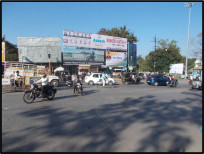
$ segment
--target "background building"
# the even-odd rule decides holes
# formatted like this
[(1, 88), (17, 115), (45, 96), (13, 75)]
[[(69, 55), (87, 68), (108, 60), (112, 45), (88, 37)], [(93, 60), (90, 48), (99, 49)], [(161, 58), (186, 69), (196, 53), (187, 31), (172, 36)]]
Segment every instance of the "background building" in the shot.
[(29, 37), (19, 37), (17, 38), (18, 42), (17, 44), (18, 48), (18, 56), (19, 62), (26, 63), (30, 63), (40, 65), (46, 65), (47, 68), (49, 65), (49, 61), (48, 54), (50, 54), (51, 71), (52, 70), (53, 72), (54, 69), (62, 64), (61, 51), (61, 39), (59, 38), (43, 38), (37, 37), (39, 38)]

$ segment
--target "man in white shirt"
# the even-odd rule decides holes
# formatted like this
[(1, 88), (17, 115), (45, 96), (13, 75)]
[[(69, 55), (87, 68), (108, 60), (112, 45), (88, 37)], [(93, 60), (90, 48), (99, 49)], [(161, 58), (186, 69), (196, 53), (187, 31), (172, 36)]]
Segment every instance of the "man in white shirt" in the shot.
[(41, 90), (44, 98), (45, 94), (45, 89), (48, 83), (48, 77), (47, 79), (46, 74), (44, 74), (42, 78), (38, 81), (35, 83), (40, 83), (41, 82), (42, 83)]
[(14, 77), (15, 79), (15, 84), (17, 87), (22, 86), (22, 78), (19, 73), (19, 71), (16, 71), (16, 73)]

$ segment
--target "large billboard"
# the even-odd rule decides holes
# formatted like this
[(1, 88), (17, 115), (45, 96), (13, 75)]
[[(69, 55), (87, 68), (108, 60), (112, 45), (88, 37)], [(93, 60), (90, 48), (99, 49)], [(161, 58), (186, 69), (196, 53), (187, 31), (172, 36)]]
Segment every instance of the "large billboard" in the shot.
[(5, 62), (5, 42), (2, 42), (2, 62)]
[(89, 33), (85, 33), (73, 31), (65, 30), (63, 32), (63, 44), (64, 46), (75, 47), (80, 47), (89, 48), (89, 47), (91, 44), (91, 34)]
[(182, 63), (179, 63), (175, 64), (170, 64), (170, 68), (169, 73), (183, 74), (184, 66), (184, 64)]
[(107, 51), (106, 54), (106, 66), (126, 66), (127, 64), (127, 52), (115, 52)]
[(87, 33), (78, 32), (74, 31), (64, 30), (63, 33), (63, 44), (64, 46), (75, 47), (79, 47), (95, 49), (112, 50), (128, 51), (127, 50), (127, 38), (116, 37), (103, 35)]
[(64, 49), (63, 56), (63, 61), (64, 63), (71, 62), (69, 63), (73, 62), (77, 62), (81, 64), (93, 64), (97, 63), (104, 64), (104, 51), (96, 50), (80, 49)]

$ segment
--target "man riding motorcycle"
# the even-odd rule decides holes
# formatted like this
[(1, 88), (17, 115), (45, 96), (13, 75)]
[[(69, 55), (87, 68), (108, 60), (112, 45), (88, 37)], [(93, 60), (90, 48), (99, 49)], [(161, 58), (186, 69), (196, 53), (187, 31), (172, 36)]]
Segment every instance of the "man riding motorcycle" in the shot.
[(48, 77), (47, 79), (46, 74), (43, 74), (43, 77), (35, 83), (40, 83), (41, 81), (42, 84), (41, 89), (43, 96), (44, 97), (45, 97), (45, 93), (48, 83)]

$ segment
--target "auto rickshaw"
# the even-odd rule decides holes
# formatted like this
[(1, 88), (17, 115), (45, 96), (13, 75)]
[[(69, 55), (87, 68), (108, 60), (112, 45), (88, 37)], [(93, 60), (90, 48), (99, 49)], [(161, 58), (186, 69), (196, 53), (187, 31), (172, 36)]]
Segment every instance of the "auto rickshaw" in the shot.
[[(134, 84), (138, 84), (140, 82), (140, 78), (137, 72), (123, 72), (122, 76), (122, 80), (121, 78), (123, 84), (127, 84), (131, 83)], [(133, 80), (132, 75), (134, 75), (135, 79), (136, 80)]]

